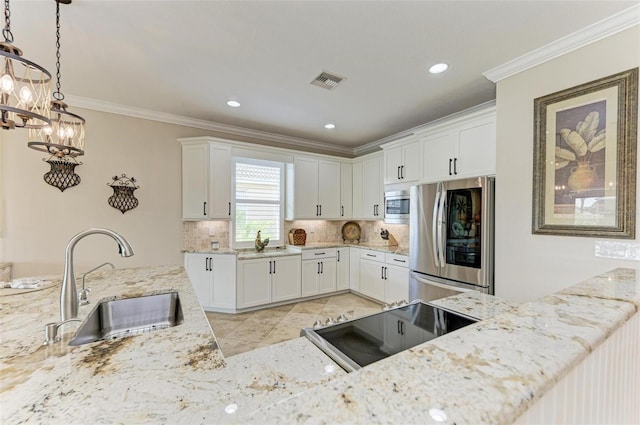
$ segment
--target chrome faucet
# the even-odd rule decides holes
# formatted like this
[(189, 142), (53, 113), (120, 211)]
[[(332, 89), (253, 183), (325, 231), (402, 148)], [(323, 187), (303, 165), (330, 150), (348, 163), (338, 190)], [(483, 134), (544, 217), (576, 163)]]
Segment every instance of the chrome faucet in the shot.
[(128, 257), (134, 254), (133, 250), (124, 237), (111, 230), (103, 228), (92, 228), (76, 234), (68, 243), (65, 252), (65, 264), (60, 297), (60, 306), (61, 322), (76, 318), (78, 313), (78, 294), (75, 277), (73, 262), (73, 254), (75, 246), (78, 241), (91, 234), (103, 234), (111, 237), (119, 244), (119, 252), (122, 257)]

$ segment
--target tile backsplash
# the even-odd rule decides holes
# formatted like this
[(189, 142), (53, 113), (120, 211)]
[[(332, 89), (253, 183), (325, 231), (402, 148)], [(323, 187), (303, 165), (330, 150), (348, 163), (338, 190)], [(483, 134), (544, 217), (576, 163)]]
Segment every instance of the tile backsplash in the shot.
[[(221, 249), (230, 247), (229, 240), (230, 233), (229, 228), (231, 222), (227, 221), (184, 221), (183, 226), (183, 250), (209, 250), (212, 241), (218, 241)], [(303, 228), (307, 235), (306, 243), (335, 242), (341, 241), (341, 228), (347, 221), (301, 220), (297, 221), (285, 221), (284, 228), (285, 238), (291, 228)], [(387, 229), (396, 239), (400, 247), (408, 247), (409, 241), (409, 226), (398, 224), (386, 224), (382, 221), (355, 221), (361, 226), (361, 242), (376, 244), (382, 244), (380, 233), (381, 229)]]

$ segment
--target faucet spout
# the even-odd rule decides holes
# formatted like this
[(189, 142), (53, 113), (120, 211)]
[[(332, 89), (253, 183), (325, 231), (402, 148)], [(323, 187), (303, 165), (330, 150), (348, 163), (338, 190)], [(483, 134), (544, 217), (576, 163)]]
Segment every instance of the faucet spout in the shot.
[(102, 228), (92, 228), (77, 234), (71, 238), (66, 247), (65, 252), (65, 262), (60, 299), (60, 307), (61, 321), (65, 321), (71, 319), (76, 318), (78, 313), (78, 295), (73, 262), (74, 248), (78, 241), (91, 234), (103, 234), (112, 237), (117, 243), (119, 247), (119, 252), (122, 257), (129, 257), (134, 255), (133, 249), (125, 238), (113, 230)]

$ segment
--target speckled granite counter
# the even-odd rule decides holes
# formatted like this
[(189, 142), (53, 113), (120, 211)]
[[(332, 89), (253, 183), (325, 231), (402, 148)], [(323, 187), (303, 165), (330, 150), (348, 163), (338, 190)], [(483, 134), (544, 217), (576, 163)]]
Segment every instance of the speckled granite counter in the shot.
[[(180, 293), (186, 323), (169, 329), (122, 339), (69, 347), (65, 344), (76, 328), (65, 331), (63, 343), (50, 347), (40, 346), (44, 323), (58, 318), (59, 285), (35, 292), (0, 297), (0, 371), (2, 378), (0, 397), (2, 423), (236, 423), (435, 423), (428, 411), (433, 408), (446, 416), (445, 423), (511, 423), (561, 377), (623, 323), (638, 312), (640, 305), (640, 270), (619, 268), (552, 295), (517, 307), (493, 297), (475, 293), (461, 294), (436, 303), (486, 320), (421, 345), (347, 375), (303, 337), (224, 360), (185, 273), (180, 265), (99, 272), (90, 281), (92, 301), (115, 295), (131, 296), (175, 289)], [(80, 308), (80, 317), (85, 316), (92, 306)]]
[(182, 266), (157, 267), (97, 272), (86, 281), (93, 290), (90, 296), (92, 304), (80, 307), (79, 317), (85, 317), (98, 300), (115, 295), (127, 297), (176, 289), (179, 293), (184, 315), (184, 323), (175, 327), (111, 341), (103, 341), (72, 347), (67, 345), (78, 324), (67, 325), (62, 342), (51, 346), (42, 346), (44, 323), (59, 320), (59, 282), (39, 291), (16, 293), (9, 289), (0, 291), (0, 325), (2, 340), (0, 347), (0, 424), (34, 423), (66, 424), (109, 423), (166, 423), (179, 424), (218, 423), (238, 419), (264, 407), (345, 374), (342, 370), (305, 339), (301, 338), (233, 357), (225, 361)]
[(434, 424), (438, 423), (461, 424), (510, 424), (568, 372), (576, 366), (610, 335), (640, 310), (640, 269), (616, 269), (554, 294), (506, 311), (498, 315), (408, 350), (352, 373), (328, 386), (319, 387), (266, 409), (252, 419), (267, 423), (398, 423)]
[(282, 248), (271, 248), (267, 247), (263, 252), (256, 252), (250, 249), (236, 250), (229, 248), (223, 248), (216, 250), (183, 250), (180, 252), (187, 253), (218, 254), (237, 255), (238, 260), (280, 256), (299, 255), (302, 250), (329, 248), (351, 247), (358, 248), (368, 249), (402, 255), (408, 255), (409, 252), (408, 247), (398, 246), (384, 246), (380, 244), (370, 243), (344, 243), (340, 242), (311, 243), (304, 245), (287, 245)]

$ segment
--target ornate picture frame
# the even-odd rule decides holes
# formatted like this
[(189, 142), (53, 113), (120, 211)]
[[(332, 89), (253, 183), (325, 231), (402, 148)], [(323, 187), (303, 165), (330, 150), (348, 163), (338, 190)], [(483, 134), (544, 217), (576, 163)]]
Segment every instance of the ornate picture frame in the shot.
[(638, 67), (534, 99), (533, 215), (532, 220), (532, 234), (635, 239), (638, 97)]

